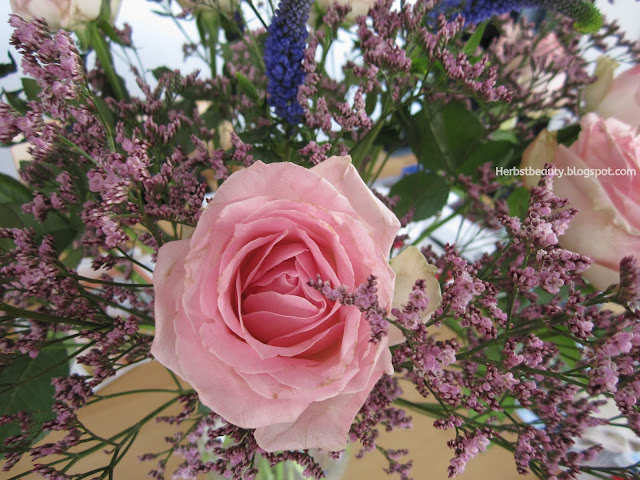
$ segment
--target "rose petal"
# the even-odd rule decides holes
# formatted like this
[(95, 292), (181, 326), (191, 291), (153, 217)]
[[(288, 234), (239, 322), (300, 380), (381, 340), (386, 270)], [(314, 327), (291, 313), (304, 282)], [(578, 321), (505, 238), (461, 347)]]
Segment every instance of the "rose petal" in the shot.
[(233, 369), (207, 350), (198, 347), (205, 336), (200, 332), (196, 333), (189, 322), (176, 322), (177, 343), (176, 354), (180, 370), (184, 375), (184, 379), (192, 385), (197, 386), (200, 400), (214, 411), (233, 424), (245, 428), (252, 428), (269, 425), (279, 422), (294, 421), (305, 410), (309, 402), (300, 398), (287, 399), (267, 398), (255, 392)]
[[(435, 275), (437, 267), (429, 264), (418, 248), (414, 246), (410, 246), (390, 260), (390, 265), (396, 275), (392, 307), (401, 308), (406, 303), (415, 283), (419, 279), (425, 280), (426, 284), (425, 292), (429, 302), (427, 308), (419, 314), (423, 322), (428, 320), (441, 303), (441, 293), (440, 284)], [(406, 339), (400, 330), (391, 324), (388, 331), (389, 345), (391, 346), (403, 343)]]
[(154, 340), (151, 348), (151, 352), (155, 358), (182, 377), (183, 377), (176, 359), (176, 341), (175, 324), (180, 313), (181, 289), (175, 287), (183, 284), (185, 273), (184, 265), (189, 247), (189, 240), (182, 240), (164, 244), (158, 251), (157, 264), (153, 274), (153, 280), (155, 295), (155, 314), (156, 324)]
[(305, 298), (292, 295), (283, 295), (273, 291), (249, 295), (242, 301), (242, 322), (253, 337), (265, 343), (270, 343), (270, 341), (283, 335), (315, 322), (323, 313), (314, 305)]
[(595, 110), (602, 101), (607, 93), (610, 89), (613, 82), (613, 75), (615, 70), (619, 64), (605, 55), (601, 55), (597, 60), (596, 68), (593, 76), (596, 77), (596, 81), (585, 86), (582, 90), (582, 96), (585, 102), (585, 111), (589, 112)]
[(351, 205), (357, 213), (358, 217), (365, 225), (369, 233), (373, 237), (381, 251), (386, 252), (390, 250), (400, 225), (399, 220), (371, 191), (362, 180), (356, 169), (352, 164), (350, 156), (331, 157), (310, 169), (332, 184), (340, 194), (345, 195), (350, 201)]
[(292, 422), (276, 424), (259, 428), (254, 433), (257, 442), (260, 447), (269, 452), (292, 449), (321, 448), (333, 451), (344, 449), (348, 440), (348, 432), (355, 417), (367, 398), (370, 391), (384, 372), (388, 371), (387, 365), (391, 363), (391, 356), (388, 349), (383, 349), (374, 369), (368, 380), (366, 388), (360, 391), (349, 394), (343, 394), (318, 402), (312, 403), (299, 418)]
[(612, 81), (608, 92), (602, 100), (593, 111), (600, 116), (604, 118), (612, 117), (624, 122), (632, 126), (640, 127), (640, 65), (636, 65), (635, 67), (620, 74)]

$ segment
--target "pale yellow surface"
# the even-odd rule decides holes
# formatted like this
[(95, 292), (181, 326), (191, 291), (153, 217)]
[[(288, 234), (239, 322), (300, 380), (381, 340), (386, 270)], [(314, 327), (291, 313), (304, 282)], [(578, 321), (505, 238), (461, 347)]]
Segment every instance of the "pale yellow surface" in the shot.
[[(414, 414), (414, 429), (382, 434), (378, 444), (386, 448), (409, 448), (414, 463), (413, 476), (414, 480), (447, 480), (447, 467), (453, 452), (446, 446), (446, 441), (452, 437), (453, 433), (435, 430), (431, 425), (433, 420)], [(145, 393), (115, 397), (84, 408), (80, 413), (80, 420), (96, 434), (106, 438), (135, 423), (172, 397), (170, 393)], [(147, 474), (154, 466), (154, 462), (141, 462), (136, 458), (143, 453), (162, 451), (167, 447), (164, 438), (175, 434), (175, 427), (151, 421), (144, 426), (130, 449), (115, 470), (116, 480), (132, 480), (148, 478)], [(492, 447), (469, 464), (465, 473), (457, 477), (462, 480), (517, 480), (525, 478), (516, 473), (512, 456), (501, 448)], [(138, 367), (127, 373), (103, 389), (98, 393), (105, 395), (136, 389), (170, 389), (176, 387), (166, 369), (155, 361)], [(350, 480), (383, 480), (387, 478), (399, 478), (387, 476), (382, 470), (386, 463), (378, 452), (370, 452), (363, 460), (350, 459), (346, 474), (343, 478)], [(90, 470), (104, 465), (108, 457), (99, 451), (78, 464), (77, 472)], [(8, 475), (4, 472), (0, 473), (0, 478), (10, 478), (29, 469), (29, 458), (22, 460)], [(172, 407), (161, 415), (177, 414), (178, 409)], [(166, 468), (169, 473), (177, 463), (177, 458)], [(33, 475), (26, 475), (27, 480), (41, 477)], [(352, 448), (352, 456), (358, 448)], [(43, 441), (52, 441), (48, 437)], [(165, 478), (171, 478), (170, 472)]]

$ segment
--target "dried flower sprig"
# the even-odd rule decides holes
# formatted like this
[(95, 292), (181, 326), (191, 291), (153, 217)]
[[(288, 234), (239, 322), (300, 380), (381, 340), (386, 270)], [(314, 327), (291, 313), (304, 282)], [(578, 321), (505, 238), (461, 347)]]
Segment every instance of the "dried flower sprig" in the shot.
[[(455, 452), (448, 474), (454, 476), (464, 471), (465, 464), (492, 442), (513, 450), (520, 473), (531, 471), (543, 477), (576, 478), (580, 471), (600, 471), (584, 464), (602, 449), (596, 446), (581, 452), (573, 452), (576, 439), (588, 428), (617, 421), (598, 416), (598, 408), (607, 402), (600, 395), (613, 399), (627, 422), (623, 428), (637, 429), (637, 379), (630, 366), (638, 361), (637, 317), (632, 307), (618, 316), (597, 306), (617, 297), (614, 291), (588, 297), (577, 293), (581, 273), (591, 264), (590, 259), (557, 247), (557, 243), (573, 214), (564, 201), (552, 195), (551, 177), (543, 177), (538, 187), (532, 190), (527, 213), (523, 220), (505, 215), (499, 217), (509, 233), (509, 242), (501, 247), (497, 256), (483, 258), (471, 265), (449, 246), (437, 262), (452, 281), (444, 285), (442, 304), (425, 324), (417, 320), (416, 314), (424, 305), (424, 283), (418, 281), (404, 309), (393, 309), (389, 318), (381, 316), (371, 279), (351, 294), (341, 287), (334, 289), (320, 280), (309, 282), (329, 299), (356, 306), (366, 312), (372, 327), (373, 340), (384, 334), (382, 327), (392, 323), (401, 329), (408, 341), (393, 348), (394, 367), (431, 403), (418, 403), (404, 399), (396, 381), (384, 376), (387, 400), (372, 400), (374, 406), (363, 406), (362, 428), (354, 430), (354, 438), (360, 439), (366, 452), (376, 446), (375, 423), (404, 428), (408, 423), (407, 416), (392, 405), (435, 417), (437, 428), (455, 428), (457, 436), (449, 445)], [(633, 298), (637, 274), (634, 261), (626, 258), (618, 297), (622, 303)], [(539, 418), (530, 425), (517, 416), (516, 408), (527, 408)], [(445, 326), (457, 333), (455, 339), (437, 340), (434, 334)], [(554, 343), (560, 336), (569, 339), (567, 343)], [(519, 432), (517, 440), (510, 439), (509, 432)], [(476, 417), (465, 414), (465, 410), (477, 411)], [(543, 295), (552, 295), (550, 300), (540, 301)], [(371, 399), (383, 398), (372, 394)]]
[[(22, 165), (21, 176), (27, 186), (1, 178), (17, 199), (9, 205), (19, 224), (0, 229), (0, 363), (5, 369), (36, 370), (26, 383), (41, 381), (51, 412), (45, 419), (20, 407), (0, 416), (0, 428), (11, 428), (1, 447), (7, 472), (28, 452), (34, 462), (32, 471), (46, 478), (78, 478), (72, 468), (80, 457), (105, 449), (109, 458), (93, 474), (108, 478), (145, 423), (156, 420), (176, 427), (164, 451), (143, 456), (156, 462), (151, 477), (164, 478), (172, 454), (185, 458), (175, 474), (187, 478), (209, 471), (239, 479), (255, 477), (260, 467), (295, 460), (311, 476), (322, 477), (321, 468), (308, 452), (261, 452), (250, 430), (231, 425), (199, 405), (196, 394), (176, 380), (165, 403), (107, 439), (82, 424), (82, 408), (108, 398), (93, 389), (125, 368), (147, 359), (153, 334), (152, 262), (159, 247), (167, 241), (184, 238), (198, 220), (206, 196), (235, 169), (249, 166), (256, 160), (321, 164), (329, 155), (351, 153), (364, 178), (374, 180), (381, 170), (376, 159), (409, 144), (421, 161), (420, 178), (467, 191), (452, 216), (463, 213), (505, 232), (495, 251), (474, 261), (466, 256), (462, 245), (442, 245), (443, 252), (425, 248), (425, 255), (438, 269), (444, 292), (442, 306), (424, 323), (419, 319), (426, 306), (425, 283), (418, 281), (403, 306), (388, 312), (377, 303), (375, 276), (352, 292), (315, 278), (310, 285), (346, 308), (358, 308), (369, 322), (372, 342), (380, 342), (393, 324), (407, 339), (392, 349), (396, 376), (383, 376), (367, 399), (350, 430), (350, 439), (362, 443), (361, 455), (375, 449), (389, 461), (385, 472), (409, 479), (411, 466), (406, 450), (379, 445), (379, 431), (412, 427), (408, 411), (435, 417), (434, 426), (455, 430), (449, 474), (458, 474), (490, 441), (513, 451), (519, 472), (531, 471), (543, 478), (576, 478), (579, 472), (620, 474), (620, 470), (585, 466), (599, 448), (575, 451), (575, 441), (587, 428), (610, 424), (640, 433), (638, 269), (634, 258), (622, 260), (620, 285), (595, 294), (580, 278), (591, 260), (556, 245), (575, 212), (553, 194), (549, 177), (533, 189), (521, 215), (516, 216), (504, 198), (513, 186), (497, 180), (489, 162), (477, 171), (459, 162), (474, 152), (457, 151), (453, 144), (432, 145), (415, 140), (446, 139), (452, 122), (479, 133), (471, 140), (484, 147), (505, 132), (496, 130), (503, 120), (518, 116), (515, 141), (528, 137), (536, 122), (520, 115), (563, 106), (577, 111), (579, 89), (589, 81), (578, 56), (578, 37), (565, 21), (555, 32), (563, 54), (551, 64), (535, 52), (541, 36), (524, 24), (517, 27), (500, 18), (501, 27), (521, 29), (515, 39), (503, 37), (483, 53), (466, 34), (463, 18), (433, 20), (434, 2), (422, 1), (397, 8), (382, 0), (353, 27), (354, 55), (344, 66), (345, 81), (330, 77), (326, 62), (349, 8), (331, 7), (322, 25), (305, 40), (307, 2), (289, 19), (278, 13), (269, 31), (245, 29), (242, 21), (226, 26), (239, 30), (220, 51), (209, 52), (224, 59), (224, 68), (207, 79), (160, 68), (155, 87), (137, 73), (142, 98), (114, 99), (100, 61), (89, 74), (68, 32), (48, 33), (45, 23), (12, 17), (13, 44), (22, 52), (24, 71), (34, 78), (36, 89), (0, 101), (0, 141), (9, 144), (25, 137), (33, 160)], [(275, 67), (261, 58), (266, 33), (276, 46), (272, 58), (287, 55), (285, 84), (266, 79)], [(535, 90), (560, 74), (567, 75), (563, 87), (548, 98)], [(613, 420), (597, 414), (604, 398), (618, 406), (621, 416)], [(426, 401), (418, 403), (404, 398), (399, 379), (407, 380)], [(267, 104), (296, 129), (294, 138), (278, 128)], [(591, 41), (599, 45), (607, 35), (636, 52), (613, 28), (606, 28)], [(285, 47), (287, 22), (296, 21), (296, 40)], [(33, 447), (39, 432), (59, 432), (60, 436)], [(528, 423), (517, 416), (517, 408), (526, 408), (538, 418)], [(403, 227), (420, 209), (413, 206), (401, 212)], [(68, 374), (71, 359), (87, 369), (83, 374)], [(522, 65), (532, 64), (531, 81), (523, 83)], [(624, 308), (616, 314), (601, 306), (609, 300)], [(223, 142), (223, 122), (230, 122), (234, 131)], [(278, 100), (274, 85), (286, 86), (286, 96)], [(115, 32), (115, 37), (130, 43), (130, 32)], [(387, 204), (400, 209), (402, 195)], [(0, 395), (20, 384), (0, 386)], [(401, 235), (394, 245), (400, 248), (408, 236)], [(625, 472), (635, 476), (637, 464)]]

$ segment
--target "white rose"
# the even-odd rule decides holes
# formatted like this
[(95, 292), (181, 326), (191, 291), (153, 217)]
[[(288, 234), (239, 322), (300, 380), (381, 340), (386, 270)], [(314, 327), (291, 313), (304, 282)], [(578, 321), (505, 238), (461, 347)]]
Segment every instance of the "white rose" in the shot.
[(208, 9), (217, 10), (230, 17), (237, 8), (236, 6), (240, 0), (198, 0), (194, 1), (188, 0), (178, 0), (178, 4), (185, 9), (192, 10), (196, 14)]
[(614, 77), (614, 72), (618, 63), (602, 55), (598, 61), (595, 74), (598, 80), (584, 88), (585, 108), (586, 112), (593, 112), (604, 118), (615, 118), (633, 127), (640, 127), (640, 64)]
[[(51, 30), (57, 30), (61, 28), (68, 29), (72, 29), (81, 24), (96, 19), (99, 15), (101, 8), (102, 0), (10, 0), (12, 12), (26, 19), (32, 19), (35, 17), (44, 18), (47, 22)], [(111, 21), (113, 22), (118, 12), (121, 0), (110, 0)]]
[(351, 10), (345, 19), (345, 22), (350, 24), (355, 23), (356, 18), (359, 16), (367, 15), (369, 11), (375, 4), (377, 0), (317, 0), (317, 4), (320, 9), (326, 12), (330, 6), (335, 3), (343, 6), (347, 5), (351, 7)]

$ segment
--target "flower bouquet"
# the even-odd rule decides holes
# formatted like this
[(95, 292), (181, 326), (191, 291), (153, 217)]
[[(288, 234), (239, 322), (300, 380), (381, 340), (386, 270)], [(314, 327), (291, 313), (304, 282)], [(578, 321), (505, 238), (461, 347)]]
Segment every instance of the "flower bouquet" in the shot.
[[(431, 416), (436, 428), (450, 431), (448, 477), (464, 472), (466, 464), (491, 445), (511, 451), (515, 471), (545, 479), (640, 478), (640, 263), (640, 45), (631, 42), (588, 1), (368, 0), (338, 1), (285, 0), (256, 4), (252, 0), (154, 1), (147, 6), (185, 30), (195, 25), (199, 39), (185, 38), (185, 54), (202, 62), (199, 73), (162, 67), (147, 71), (136, 60), (139, 46), (154, 41), (112, 21), (130, 2), (12, 0), (11, 43), (22, 57), (1, 65), (1, 75), (23, 74), (20, 90), (2, 88), (0, 140), (4, 146), (25, 144), (17, 178), (0, 175), (0, 449), (3, 473), (15, 479), (35, 474), (48, 479), (131, 478), (117, 469), (146, 423), (163, 422), (174, 431), (162, 449), (142, 454), (152, 478), (186, 478), (283, 479), (290, 473), (318, 479), (347, 448), (358, 458), (382, 455), (389, 464), (379, 475), (411, 479), (411, 445), (384, 444), (380, 432), (412, 428), (412, 416)], [(168, 401), (148, 409), (143, 419), (112, 435), (93, 430), (82, 419), (83, 410), (114, 397), (161, 391)], [(174, 380), (167, 386), (104, 394), (102, 385), (152, 358)], [(136, 85), (126, 81), (115, 57), (129, 58)], [(102, 462), (86, 469), (82, 460), (99, 452)], [(587, 54), (602, 54), (596, 65)]]

